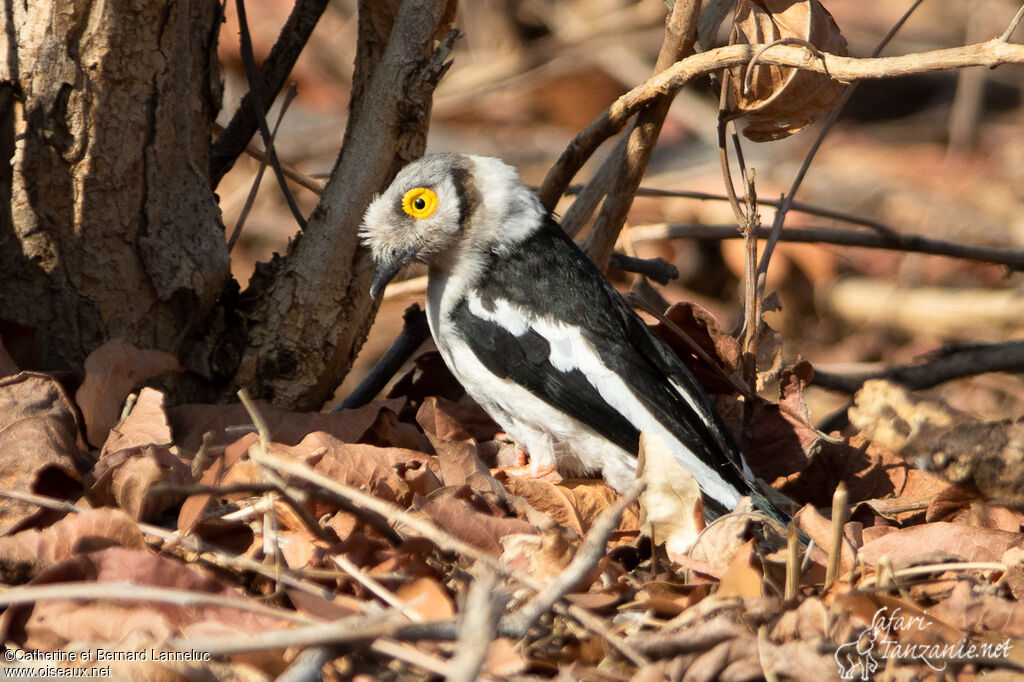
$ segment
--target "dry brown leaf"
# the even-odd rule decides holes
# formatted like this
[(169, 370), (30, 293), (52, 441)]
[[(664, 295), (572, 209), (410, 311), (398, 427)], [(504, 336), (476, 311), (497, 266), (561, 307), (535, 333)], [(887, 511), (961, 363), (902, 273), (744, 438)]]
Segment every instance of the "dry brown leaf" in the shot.
[(966, 580), (958, 582), (949, 597), (933, 607), (929, 608), (929, 613), (963, 630), (978, 634), (998, 633), (1000, 637), (1024, 638), (1024, 604), (999, 597), (988, 592)]
[(95, 481), (89, 491), (90, 497), (99, 505), (117, 506), (136, 520), (143, 521), (166, 509), (180, 499), (177, 495), (152, 495), (149, 490), (158, 484), (185, 485), (193, 481), (190, 468), (166, 447), (148, 445), (134, 447), (103, 455), (97, 463), (92, 472)]
[[(375, 423), (381, 411), (388, 410), (398, 413), (405, 404), (403, 399), (374, 401), (362, 407), (330, 413), (293, 413), (282, 410), (256, 400), (257, 409), (267, 426), (272, 442), (288, 445), (297, 445), (309, 432), (322, 431), (346, 443), (360, 442)], [(237, 403), (229, 405), (184, 405), (172, 407), (167, 410), (176, 444), (193, 452), (199, 449), (205, 432), (213, 433), (212, 448), (224, 447), (238, 439), (237, 434), (225, 434), (226, 427), (251, 426), (252, 420), (243, 405)]]
[(506, 637), (499, 637), (492, 641), (488, 648), (484, 671), (488, 675), (507, 679), (521, 674), (526, 671), (528, 662), (520, 652), (516, 642)]
[(903, 458), (917, 467), (937, 473), (952, 484), (963, 486), (976, 486), (984, 498), (998, 504), (1024, 508), (1024, 420), (1013, 422), (984, 422), (938, 402), (924, 399), (889, 381), (873, 380), (865, 383), (855, 397), (855, 406), (850, 409), (850, 421), (869, 438), (894, 450)]
[(330, 599), (320, 595), (293, 588), (283, 587), (283, 589), (298, 612), (307, 615), (334, 620), (365, 612), (366, 602), (344, 594), (332, 594)]
[(475, 406), (464, 406), (439, 396), (432, 396), (425, 399), (417, 412), (416, 419), (426, 434), (448, 441), (468, 441), (473, 438), (478, 443), (493, 439), (498, 430), (497, 426), (483, 409)]
[(397, 413), (389, 409), (384, 409), (379, 411), (378, 415), (370, 429), (361, 440), (375, 445), (396, 447), (424, 452), (432, 455), (432, 445), (423, 432), (414, 425), (400, 420)]
[(146, 445), (159, 445), (166, 446), (172, 443), (171, 429), (164, 408), (164, 393), (146, 386), (140, 392), (137, 400), (130, 413), (110, 430), (101, 452), (106, 453)]
[(135, 522), (120, 510), (107, 508), (83, 511), (79, 514), (72, 514), (41, 530), (31, 529), (0, 539), (0, 557), (3, 557), (0, 582), (19, 585), (54, 564), (77, 555), (95, 551), (112, 546), (120, 546), (133, 549), (143, 549), (146, 545), (142, 534)]
[[(689, 553), (690, 558), (696, 561), (705, 563), (714, 569), (712, 575), (720, 576), (723, 571), (732, 564), (737, 553), (741, 552), (748, 539), (754, 535), (751, 530), (752, 526), (760, 523), (763, 531), (755, 535), (766, 538), (759, 549), (767, 549), (769, 545), (776, 546), (785, 541), (772, 537), (781, 531), (773, 531), (771, 524), (763, 521), (764, 517), (755, 510), (749, 498), (744, 498), (734, 511), (718, 518), (702, 531)], [(683, 563), (680, 554), (669, 552), (669, 557), (678, 563)]]
[[(23, 372), (0, 380), (0, 487), (5, 490), (29, 493), (41, 493), (63, 498), (75, 498), (80, 490), (80, 479), (76, 464), (85, 459), (84, 444), (81, 440), (75, 410), (60, 384), (51, 375)], [(16, 530), (21, 523), (41, 512), (36, 505), (4, 498), (0, 502), (0, 535)]]
[(782, 642), (803, 640), (808, 641), (819, 641), (829, 635), (828, 629), (831, 619), (827, 609), (819, 598), (808, 598), (801, 601), (797, 608), (785, 611), (772, 628), (771, 635), (772, 639)]
[[(556, 525), (573, 530), (581, 536), (586, 534), (599, 515), (618, 498), (618, 494), (602, 480), (570, 480), (557, 484), (545, 480), (507, 476), (500, 480), (510, 494), (522, 499), (533, 509), (544, 514)], [(632, 506), (624, 511), (618, 530), (635, 530), (639, 528), (639, 519), (636, 506)]]
[[(809, 451), (820, 438), (820, 434), (809, 425), (809, 411), (803, 398), (803, 390), (814, 374), (808, 362), (799, 362), (792, 367), (784, 370), (780, 382), (780, 404), (776, 405), (763, 401), (755, 402), (753, 414), (749, 424), (747, 445), (744, 449), (744, 455), (753, 472), (760, 478), (771, 481), (783, 476), (788, 476), (803, 471), (810, 462)], [(780, 411), (780, 405), (787, 409)]]
[(406, 606), (426, 620), (440, 620), (452, 617), (455, 613), (455, 605), (448, 593), (435, 579), (423, 576), (402, 584), (396, 591), (396, 595)]
[(666, 442), (653, 433), (641, 432), (637, 468), (637, 479), (647, 484), (640, 498), (642, 531), (651, 537), (656, 546), (664, 544), (669, 556), (688, 553), (698, 535), (706, 525), (700, 487), (690, 472), (675, 458)]
[(510, 534), (526, 534), (539, 532), (535, 527), (517, 518), (502, 518), (482, 511), (468, 498), (458, 496), (471, 489), (465, 488), (457, 490), (449, 488), (442, 489), (413, 505), (414, 511), (418, 511), (435, 521), (444, 529), (465, 542), (497, 556), (501, 553), (500, 539)]
[[(749, 92), (742, 89), (747, 67), (731, 68), (727, 105), (730, 115), (744, 117), (743, 135), (758, 142), (781, 139), (799, 131), (833, 109), (841, 97), (846, 86), (826, 75), (793, 68), (756, 64), (753, 68)], [(765, 44), (784, 39), (798, 39), (811, 44), (821, 51), (844, 56), (848, 53), (846, 43), (830, 13), (816, 0), (739, 0), (730, 40), (730, 44)]]
[[(106, 599), (94, 601), (49, 600), (9, 607), (0, 620), (0, 639), (13, 642), (26, 649), (50, 650), (64, 646), (70, 641), (115, 642), (129, 640), (157, 645), (169, 637), (196, 634), (250, 634), (283, 627), (287, 624), (274, 618), (220, 606), (181, 606), (173, 604)], [(172, 559), (156, 555), (149, 551), (115, 547), (77, 556), (47, 569), (31, 584), (38, 585), (68, 582), (126, 582), (216, 594), (229, 598), (250, 599), (218, 579), (200, 573)]]
[(964, 561), (977, 562), (997, 562), (1009, 548), (1024, 545), (1024, 534), (974, 527), (955, 523), (935, 522), (896, 530), (863, 545), (858, 552), (858, 557), (869, 564), (874, 565), (882, 555), (887, 555), (895, 563), (906, 561), (926, 552), (948, 552)]
[(717, 595), (721, 597), (758, 597), (762, 595), (764, 578), (759, 559), (755, 553), (753, 540), (748, 540), (740, 550), (736, 552), (732, 561), (721, 578)]
[(297, 445), (292, 447), (273, 444), (272, 449), (275, 453), (293, 457), (311, 464), (315, 471), (341, 483), (361, 489), (383, 499), (405, 505), (411, 501), (411, 491), (399, 472), (414, 467), (438, 466), (433, 458), (421, 452), (396, 448), (384, 448), (363, 444), (347, 444), (323, 432), (312, 432)]
[[(722, 330), (714, 316), (705, 308), (695, 303), (675, 303), (665, 313), (665, 317), (673, 323), (713, 359), (717, 361), (726, 376), (732, 376), (738, 366), (740, 355), (739, 345), (735, 338)], [(733, 394), (735, 390), (731, 383), (725, 380), (719, 371), (707, 366), (705, 362), (697, 357), (686, 342), (676, 331), (661, 321), (650, 328), (658, 336), (669, 345), (707, 391), (716, 394)]]
[(813, 427), (803, 393), (813, 376), (813, 368), (805, 361), (801, 360), (782, 372), (780, 380), (780, 400), (778, 406), (764, 401), (755, 402), (744, 454), (755, 476), (771, 482), (794, 500), (811, 503), (817, 506), (830, 506), (833, 492), (840, 481), (846, 482), (851, 502), (890, 495), (893, 490), (882, 465), (880, 453), (866, 446), (859, 448), (825, 435)]
[(572, 560), (576, 550), (571, 542), (567, 540), (563, 531), (557, 527), (545, 530), (542, 534), (513, 534), (502, 537), (499, 541), (502, 547), (502, 558), (519, 572), (542, 582), (550, 581), (564, 570)]
[[(191, 533), (207, 508), (215, 497), (214, 493), (200, 493), (187, 496), (179, 510), (177, 526), (183, 536)], [(225, 473), (229, 467), (233, 466), (237, 460), (241, 458), (246, 450), (239, 446), (227, 449), (208, 466), (200, 477), (199, 483), (206, 486), (218, 486), (222, 485)], [(245, 437), (254, 442), (257, 438), (254, 434), (250, 434)]]
[(141, 382), (166, 373), (182, 371), (176, 357), (164, 351), (153, 349), (140, 349), (123, 339), (113, 339), (93, 350), (85, 360), (85, 377), (75, 396), (76, 402), (81, 410), (86, 426), (86, 432), (89, 442), (97, 446), (105, 442), (110, 431), (118, 421), (125, 401), (131, 390)]

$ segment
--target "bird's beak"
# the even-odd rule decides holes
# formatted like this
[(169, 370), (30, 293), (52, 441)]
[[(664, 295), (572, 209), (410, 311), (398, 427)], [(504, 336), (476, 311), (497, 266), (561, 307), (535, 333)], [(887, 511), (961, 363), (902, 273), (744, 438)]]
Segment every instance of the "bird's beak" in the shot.
[(391, 253), (381, 259), (377, 259), (377, 268), (370, 286), (370, 298), (376, 298), (390, 281), (418, 252), (418, 245), (413, 245), (401, 251)]

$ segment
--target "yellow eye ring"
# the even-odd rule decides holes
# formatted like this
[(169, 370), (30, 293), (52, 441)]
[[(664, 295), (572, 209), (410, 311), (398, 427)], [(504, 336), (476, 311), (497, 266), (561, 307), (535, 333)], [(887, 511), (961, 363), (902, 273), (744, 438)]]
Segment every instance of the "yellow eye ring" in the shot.
[(409, 215), (418, 219), (423, 219), (429, 217), (436, 210), (438, 203), (438, 198), (434, 191), (427, 188), (420, 187), (409, 190), (403, 195), (402, 202), (402, 208)]

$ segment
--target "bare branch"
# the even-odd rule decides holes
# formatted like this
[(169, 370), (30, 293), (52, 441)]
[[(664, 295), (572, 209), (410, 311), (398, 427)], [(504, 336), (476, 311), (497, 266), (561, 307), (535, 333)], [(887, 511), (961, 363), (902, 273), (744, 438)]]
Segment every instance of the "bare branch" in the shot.
[(252, 106), (253, 97), (259, 97), (263, 112), (269, 109), (306, 44), (320, 17), (328, 4), (328, 0), (297, 0), (270, 53), (262, 63), (256, 82), (257, 86), (245, 95), (231, 120), (212, 145), (210, 152), (210, 186), (215, 189), (224, 175), (230, 170), (238, 156), (242, 154), (258, 127), (258, 121)]
[[(745, 64), (764, 45), (751, 44), (727, 46), (687, 57), (622, 96), (572, 140), (547, 175), (538, 193), (545, 206), (553, 207), (573, 177), (601, 143), (622, 129), (630, 117), (667, 93), (673, 93), (693, 80), (711, 72)], [(886, 78), (973, 66), (995, 67), (1009, 63), (1024, 63), (1024, 46), (994, 39), (978, 44), (891, 57), (869, 58), (853, 58), (824, 53), (817, 57), (804, 47), (778, 46), (762, 54), (760, 60), (763, 64), (794, 67), (825, 74), (842, 81)]]
[(876, 371), (851, 374), (842, 374), (824, 371), (816, 368), (811, 384), (820, 387), (853, 394), (867, 381), (873, 379), (885, 379), (901, 385), (910, 390), (921, 390), (955, 379), (984, 373), (1001, 371), (1017, 373), (1024, 371), (1024, 341), (1014, 340), (995, 344), (971, 344), (958, 347), (941, 348), (929, 354), (936, 359), (923, 364), (902, 365), (889, 367)]
[[(895, 234), (891, 237), (879, 234), (822, 227), (806, 228), (783, 228), (780, 240), (792, 242), (822, 243), (849, 246), (923, 253), (984, 262), (1005, 266), (1014, 271), (1024, 270), (1024, 251), (977, 245), (968, 245), (911, 234)], [(635, 241), (654, 241), (669, 238), (689, 238), (719, 240), (741, 238), (734, 225), (679, 224), (655, 224), (630, 227), (630, 237)], [(758, 238), (765, 239), (770, 235), (770, 229), (761, 227), (758, 231)]]
[[(605, 163), (614, 169), (614, 176), (594, 225), (583, 246), (585, 252), (602, 271), (606, 269), (612, 250), (628, 214), (656, 143), (675, 92), (668, 93), (657, 102), (640, 113), (624, 145), (619, 145)], [(693, 50), (701, 4), (698, 0), (678, 0), (673, 6), (666, 25), (665, 34), (654, 71), (660, 72)]]

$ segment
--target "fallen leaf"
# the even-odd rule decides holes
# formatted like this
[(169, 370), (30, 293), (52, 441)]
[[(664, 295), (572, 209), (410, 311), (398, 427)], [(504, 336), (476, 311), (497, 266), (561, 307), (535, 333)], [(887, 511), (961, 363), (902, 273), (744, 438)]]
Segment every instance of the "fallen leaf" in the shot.
[(997, 562), (1009, 548), (1024, 545), (1024, 535), (997, 530), (972, 527), (966, 525), (942, 522), (935, 522), (895, 530), (860, 547), (858, 558), (873, 566), (881, 556), (886, 555), (894, 562), (906, 561), (923, 552), (943, 551), (960, 557), (962, 561), (975, 562)]
[[(322, 431), (343, 442), (358, 443), (373, 426), (382, 410), (397, 412), (406, 404), (402, 399), (375, 401), (361, 407), (329, 413), (294, 413), (279, 409), (257, 400), (255, 405), (267, 426), (272, 442), (296, 446), (309, 432)], [(204, 405), (194, 404), (171, 407), (167, 410), (176, 444), (193, 452), (199, 449), (205, 433), (210, 432), (214, 435), (210, 447), (217, 448), (224, 447), (238, 439), (238, 433), (224, 433), (227, 427), (252, 426), (252, 419), (242, 404), (235, 403), (230, 405)]]
[(455, 605), (445, 589), (434, 578), (420, 577), (404, 583), (396, 590), (396, 596), (410, 609), (421, 616), (425, 620), (439, 620), (452, 617), (455, 613)]
[(144, 386), (129, 414), (110, 430), (101, 452), (109, 452), (147, 445), (159, 445), (166, 446), (172, 443), (171, 429), (164, 408), (164, 394), (155, 389)]
[(561, 573), (571, 562), (575, 553), (575, 546), (566, 539), (561, 529), (551, 528), (538, 535), (534, 534), (510, 534), (499, 539), (502, 549), (502, 559), (522, 574), (546, 583)]
[[(585, 535), (599, 516), (618, 498), (618, 494), (602, 480), (569, 480), (556, 484), (546, 480), (511, 476), (501, 478), (502, 484), (511, 495), (523, 499), (532, 509), (545, 515), (556, 525), (571, 529), (581, 536)], [(624, 511), (619, 527), (623, 531), (636, 530), (641, 526), (636, 506), (632, 506)]]
[[(739, 364), (740, 350), (737, 340), (722, 330), (714, 316), (705, 308), (695, 303), (674, 303), (665, 313), (665, 317), (717, 362), (726, 376), (732, 376)], [(721, 373), (696, 356), (690, 346), (676, 330), (663, 322), (659, 322), (650, 329), (671, 347), (674, 353), (680, 358), (702, 386), (710, 393), (732, 394), (736, 391), (732, 384), (724, 379)]]
[(191, 469), (167, 448), (153, 445), (132, 447), (103, 455), (92, 471), (95, 481), (89, 491), (90, 497), (99, 505), (118, 506), (136, 520), (145, 521), (180, 500), (180, 496), (175, 494), (153, 495), (149, 490), (159, 484), (184, 485), (192, 483)]
[[(48, 600), (10, 606), (0, 619), (0, 640), (16, 643), (24, 649), (51, 650), (63, 647), (70, 641), (113, 642), (128, 640), (156, 645), (170, 637), (188, 636), (192, 633), (245, 635), (281, 628), (291, 624), (274, 618), (223, 606), (201, 605), (179, 605), (163, 602), (121, 601), (112, 597), (100, 600)], [(170, 558), (157, 555), (148, 550), (114, 547), (76, 556), (49, 568), (30, 584), (35, 585), (75, 582), (113, 582), (174, 588), (244, 600), (252, 600), (220, 580), (198, 572)]]
[(123, 339), (112, 339), (91, 352), (84, 362), (85, 377), (75, 396), (76, 402), (81, 410), (86, 426), (86, 434), (90, 443), (98, 446), (106, 440), (109, 432), (118, 421), (125, 401), (131, 390), (141, 382), (166, 373), (182, 371), (175, 356), (162, 350), (138, 348)]
[(718, 597), (757, 597), (762, 595), (764, 579), (760, 564), (753, 547), (753, 540), (749, 540), (736, 552), (732, 561), (722, 576), (717, 593)]
[(432, 396), (425, 399), (417, 412), (416, 419), (427, 435), (433, 435), (440, 439), (448, 441), (468, 441), (472, 439), (478, 442), (493, 439), (498, 430), (497, 426), (483, 409), (475, 406), (467, 407), (441, 397)]
[(518, 533), (522, 534), (538, 532), (535, 527), (517, 518), (505, 518), (482, 512), (467, 499), (459, 496), (459, 491), (444, 487), (427, 497), (414, 503), (413, 510), (422, 513), (453, 535), (465, 542), (496, 556), (501, 553), (500, 539), (506, 535)]
[[(133, 549), (143, 549), (146, 545), (142, 534), (134, 520), (118, 509), (103, 508), (86, 510), (78, 514), (70, 514), (42, 530), (30, 529), (0, 539), (0, 555), (3, 559), (0, 582), (10, 585), (23, 583), (54, 564), (77, 555), (104, 549), (111, 546), (120, 546)], [(23, 579), (13, 580), (9, 573), (16, 569)]]
[[(75, 410), (60, 384), (49, 375), (29, 372), (21, 373), (0, 379), (0, 486), (3, 490), (46, 494), (65, 499), (78, 497), (81, 481), (77, 467), (78, 463), (85, 464), (86, 457), (81, 439)], [(15, 530), (25, 521), (41, 513), (36, 505), (7, 498), (0, 498), (0, 536)]]
[(675, 457), (666, 442), (655, 434), (644, 431), (640, 435), (637, 471), (637, 478), (646, 485), (640, 497), (642, 531), (651, 537), (656, 546), (664, 545), (670, 555), (688, 553), (698, 535), (705, 527), (704, 509), (699, 485), (689, 471)]

